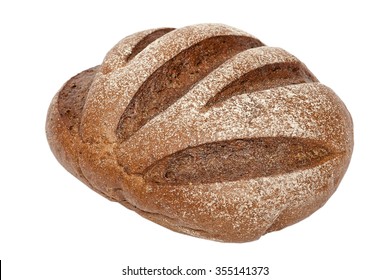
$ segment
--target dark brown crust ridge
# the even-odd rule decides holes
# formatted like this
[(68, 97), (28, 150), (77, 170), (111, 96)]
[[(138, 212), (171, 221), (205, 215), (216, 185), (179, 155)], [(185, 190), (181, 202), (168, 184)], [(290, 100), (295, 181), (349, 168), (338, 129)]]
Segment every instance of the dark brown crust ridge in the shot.
[(99, 66), (95, 66), (80, 73), (70, 79), (63, 87), (58, 96), (58, 107), (59, 113), (62, 119), (68, 130), (72, 133), (78, 133), (82, 115), (82, 112), (89, 89), (98, 70), (99, 70)]
[(251, 71), (228, 85), (208, 101), (205, 106), (207, 108), (211, 107), (233, 96), (250, 92), (266, 90), (275, 87), (280, 87), (295, 84), (315, 82), (319, 82), (316, 78), (301, 62), (291, 62), (289, 63), (277, 63), (266, 65)]
[(175, 29), (173, 28), (165, 28), (163, 29), (159, 29), (146, 36), (138, 43), (136, 45), (133, 49), (131, 53), (126, 57), (126, 62), (128, 62), (132, 59), (140, 52), (150, 44), (154, 41), (171, 31)]
[(274, 176), (313, 167), (326, 161), (334, 156), (332, 151), (321, 143), (307, 139), (280, 137), (263, 137), (265, 138), (246, 139), (242, 139), (204, 144), (196, 147), (192, 147), (182, 151), (177, 152), (157, 162), (145, 172), (145, 180), (149, 182), (162, 185), (166, 184), (170, 185), (190, 184), (199, 184), (232, 181), (244, 180), (261, 177)]

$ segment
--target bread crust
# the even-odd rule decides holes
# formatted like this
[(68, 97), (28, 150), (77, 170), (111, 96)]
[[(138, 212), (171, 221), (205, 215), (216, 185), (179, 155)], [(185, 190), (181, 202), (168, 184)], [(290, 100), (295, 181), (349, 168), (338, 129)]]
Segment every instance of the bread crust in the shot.
[(353, 126), (351, 116), (343, 103), (331, 89), (321, 84), (302, 62), (284, 50), (267, 46), (249, 34), (228, 26), (217, 24), (201, 24), (178, 29), (166, 28), (146, 30), (124, 38), (108, 52), (101, 65), (84, 71), (69, 80), (54, 97), (48, 111), (46, 131), (49, 144), (58, 161), (71, 173), (91, 188), (110, 200), (116, 201), (152, 221), (175, 231), (198, 237), (225, 242), (245, 242), (255, 240), (269, 232), (282, 229), (307, 217), (324, 205), (337, 188), (350, 163), (353, 147)]

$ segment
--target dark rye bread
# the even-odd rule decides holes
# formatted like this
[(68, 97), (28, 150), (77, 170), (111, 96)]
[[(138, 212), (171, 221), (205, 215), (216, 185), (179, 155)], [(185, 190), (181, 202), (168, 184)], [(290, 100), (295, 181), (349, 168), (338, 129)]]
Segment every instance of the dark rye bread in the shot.
[(335, 191), (349, 164), (353, 146), (352, 120), (342, 101), (327, 87), (319, 83), (317, 79), (298, 59), (281, 49), (268, 47), (247, 33), (224, 25), (204, 24), (177, 29), (165, 28), (143, 31), (124, 38), (108, 52), (102, 64), (84, 71), (70, 79), (54, 97), (49, 109), (46, 126), (48, 142), (55, 156), (66, 169), (98, 193), (131, 209), (148, 219), (173, 230), (199, 237), (226, 242), (244, 242), (257, 239), (263, 234), (286, 227), (308, 216), (323, 205)]

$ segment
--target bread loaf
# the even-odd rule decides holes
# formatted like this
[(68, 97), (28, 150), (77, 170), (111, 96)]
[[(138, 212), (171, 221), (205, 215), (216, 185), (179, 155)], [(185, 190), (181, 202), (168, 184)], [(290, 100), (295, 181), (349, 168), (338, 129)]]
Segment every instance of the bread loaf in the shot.
[(218, 24), (202, 24), (177, 29), (167, 28), (147, 30), (125, 37), (110, 50), (100, 65), (84, 71), (70, 79), (53, 98), (47, 116), (46, 131), (49, 144), (58, 161), (71, 173), (95, 191), (109, 199), (118, 202), (148, 219), (175, 231), (198, 237), (227, 242), (245, 242), (255, 240), (266, 233), (284, 228), (307, 217), (322, 206), (335, 191), (348, 167), (353, 147), (352, 119), (344, 104), (331, 89), (320, 83), (304, 64), (283, 49), (267, 46), (253, 36), (231, 27)]

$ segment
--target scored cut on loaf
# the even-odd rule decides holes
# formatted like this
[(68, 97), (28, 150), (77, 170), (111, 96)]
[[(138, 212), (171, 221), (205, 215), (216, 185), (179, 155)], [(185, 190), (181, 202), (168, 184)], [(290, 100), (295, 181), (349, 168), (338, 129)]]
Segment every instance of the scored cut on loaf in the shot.
[(245, 242), (255, 240), (266, 233), (284, 228), (305, 218), (321, 207), (335, 191), (347, 169), (353, 150), (353, 126), (351, 116), (343, 103), (332, 90), (319, 82), (303, 63), (283, 49), (266, 46), (256, 38), (240, 30), (222, 24), (200, 24), (177, 29), (169, 28), (152, 29), (136, 33), (123, 39), (108, 52), (101, 65), (83, 71), (66, 82), (51, 101), (47, 117), (46, 130), (48, 142), (58, 161), (71, 173), (91, 188), (108, 199), (118, 202), (148, 219), (175, 231), (198, 237), (227, 242)]

